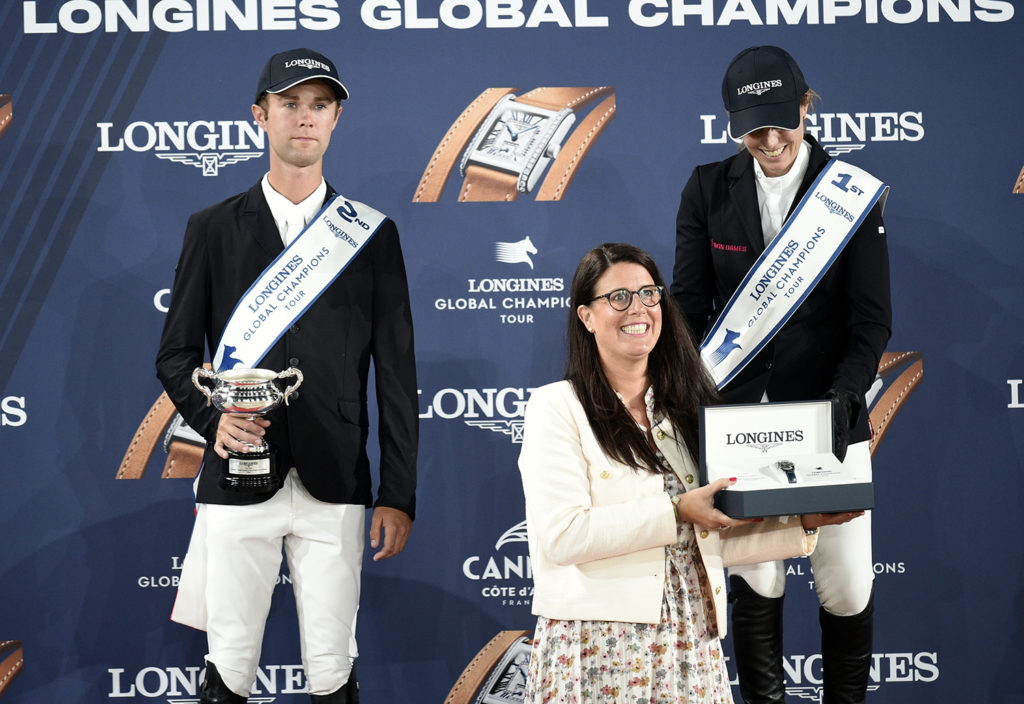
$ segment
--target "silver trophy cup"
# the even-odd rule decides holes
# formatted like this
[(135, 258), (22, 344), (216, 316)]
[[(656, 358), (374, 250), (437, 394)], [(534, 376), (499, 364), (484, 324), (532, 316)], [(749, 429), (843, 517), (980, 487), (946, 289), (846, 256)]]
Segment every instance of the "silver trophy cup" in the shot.
[[(284, 402), (287, 406), (289, 397), (304, 381), (300, 370), (293, 367), (279, 373), (264, 369), (242, 368), (216, 372), (200, 367), (193, 372), (192, 382), (207, 398), (207, 406), (212, 405), (222, 412), (247, 416), (251, 419), (267, 414)], [(240, 452), (228, 449), (229, 458), (224, 472), (219, 481), (222, 489), (255, 493), (271, 493), (281, 486), (281, 479), (275, 467), (276, 454), (264, 438), (257, 444), (246, 443), (248, 451)], [(294, 377), (294, 383), (282, 391), (277, 382)]]

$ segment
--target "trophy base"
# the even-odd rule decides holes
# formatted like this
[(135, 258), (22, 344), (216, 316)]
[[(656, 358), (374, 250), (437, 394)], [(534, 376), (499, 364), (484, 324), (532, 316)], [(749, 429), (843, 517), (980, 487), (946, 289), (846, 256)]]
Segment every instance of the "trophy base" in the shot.
[(272, 493), (276, 491), (282, 486), (282, 482), (276, 471), (276, 457), (271, 453), (238, 453), (229, 451), (229, 457), (226, 468), (219, 479), (219, 485), (221, 489), (246, 493)]

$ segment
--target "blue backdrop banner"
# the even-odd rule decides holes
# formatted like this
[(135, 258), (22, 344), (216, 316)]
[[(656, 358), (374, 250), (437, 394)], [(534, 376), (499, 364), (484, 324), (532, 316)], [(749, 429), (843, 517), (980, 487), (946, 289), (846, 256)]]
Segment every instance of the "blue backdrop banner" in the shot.
[[(650, 251), (664, 272), (671, 271), (679, 193), (694, 167), (734, 154), (719, 86), (729, 60), (746, 46), (774, 43), (789, 50), (822, 100), (806, 126), (829, 152), (866, 170), (892, 187), (885, 213), (891, 260), (894, 322), (874, 417), (876, 624), (870, 702), (1018, 702), (1013, 672), (1024, 658), (1023, 574), (1024, 310), (1024, 17), (1012, 1), (980, 0), (12, 0), (0, 4), (0, 474), (0, 699), (4, 704), (197, 702), (206, 637), (168, 620), (193, 519), (191, 472), (169, 465), (164, 444), (177, 440), (153, 364), (187, 218), (192, 212), (249, 188), (265, 173), (269, 146), (249, 110), (261, 65), (274, 52), (307, 45), (333, 58), (350, 93), (325, 161), (325, 176), (338, 191), (390, 214), (402, 233), (416, 328), (421, 430), (417, 519), (406, 552), (391, 561), (366, 562), (358, 627), (362, 701), (440, 704), (477, 651), (501, 630), (533, 629), (532, 582), (517, 458), (530, 390), (562, 376), (571, 274), (583, 253), (603, 241), (627, 241)], [(814, 579), (807, 559), (788, 562), (785, 667), (790, 697), (818, 701), (822, 676)], [(289, 574), (281, 572), (252, 702), (307, 702)], [(552, 125), (563, 150), (530, 159), (521, 179), (493, 176), (512, 149), (486, 118), (511, 95), (532, 106), (520, 119)], [(489, 173), (487, 189), (469, 176)]]

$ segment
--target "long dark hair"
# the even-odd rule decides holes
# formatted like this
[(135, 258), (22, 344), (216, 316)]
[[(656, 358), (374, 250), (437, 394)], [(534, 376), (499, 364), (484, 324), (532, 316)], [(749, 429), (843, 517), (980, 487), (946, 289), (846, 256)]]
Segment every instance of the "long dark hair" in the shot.
[[(632, 245), (619, 243), (606, 243), (589, 251), (579, 263), (572, 282), (568, 327), (568, 359), (565, 377), (571, 384), (585, 411), (591, 427), (601, 447), (608, 456), (635, 469), (659, 473), (672, 471), (659, 461), (644, 432), (640, 429), (609, 383), (601, 363), (594, 335), (588, 332), (577, 314), (577, 306), (589, 304), (597, 293), (595, 289), (596, 281), (616, 263), (634, 263), (646, 268), (656, 285), (665, 287), (665, 283), (653, 259), (644, 251)], [(653, 386), (655, 413), (666, 415), (682, 438), (693, 459), (697, 461), (699, 452), (698, 417), (700, 406), (716, 402), (718, 398), (716, 387), (702, 365), (690, 331), (666, 287), (661, 300), (662, 324), (660, 338), (648, 356), (648, 383)]]

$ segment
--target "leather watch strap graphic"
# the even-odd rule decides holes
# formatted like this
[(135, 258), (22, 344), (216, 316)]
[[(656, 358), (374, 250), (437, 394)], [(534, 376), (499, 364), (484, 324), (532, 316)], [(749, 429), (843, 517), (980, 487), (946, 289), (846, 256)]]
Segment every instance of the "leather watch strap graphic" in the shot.
[(154, 451), (161, 441), (165, 430), (176, 412), (175, 407), (164, 391), (157, 399), (143, 419), (129, 444), (116, 476), (117, 479), (138, 479), (143, 476), (148, 462)]
[(432, 156), (420, 180), (413, 198), (413, 202), (437, 202), (452, 170), (461, 157), (466, 146), (482, 122), (494, 107), (504, 96), (514, 92), (517, 88), (487, 88), (469, 104), (447, 131)]
[(205, 451), (205, 446), (197, 445), (179, 440), (173, 440), (168, 447), (168, 456), (162, 474), (162, 478), (179, 478), (188, 479), (196, 476), (202, 463)]
[(902, 406), (919, 384), (923, 376), (923, 361), (921, 352), (884, 352), (879, 363), (878, 376), (883, 379), (892, 375), (895, 370), (907, 365), (892, 381), (871, 408), (869, 416), (873, 432), (869, 445), (872, 456)]
[(518, 199), (518, 175), (509, 173), (501, 172), (478, 165), (469, 165), (466, 170), (466, 175), (458, 198), (459, 202), (475, 202), (512, 201)]
[[(201, 467), (205, 451), (205, 445), (200, 437), (186, 427), (185, 437), (179, 436), (176, 431), (184, 424), (166, 393), (162, 392), (144, 417), (130, 442), (116, 475), (116, 479), (138, 479), (142, 477), (151, 458), (158, 445), (163, 444), (168, 454), (162, 473), (162, 478), (195, 478)], [(204, 367), (210, 369), (208, 362)]]
[(1014, 188), (1012, 192), (1015, 194), (1020, 194), (1024, 193), (1024, 167), (1022, 167), (1021, 171), (1016, 181)]
[(21, 641), (13, 640), (0, 641), (0, 698), (20, 672), (23, 666), (23, 653)]
[(596, 139), (613, 119), (616, 109), (616, 100), (613, 93), (600, 103), (578, 124), (561, 149), (544, 179), (536, 197), (537, 201), (547, 201), (560, 200), (571, 183), (579, 166)]
[(476, 655), (465, 668), (445, 699), (444, 704), (472, 704), (480, 688), (508, 650), (521, 638), (528, 636), (529, 631), (523, 630), (504, 630), (497, 633)]
[(8, 128), (13, 116), (13, 109), (12, 96), (9, 94), (0, 94), (0, 136)]
[(611, 86), (585, 87), (552, 87), (547, 86), (536, 88), (523, 94), (515, 100), (520, 102), (554, 111), (558, 111), (567, 108), (575, 110), (613, 92)]

